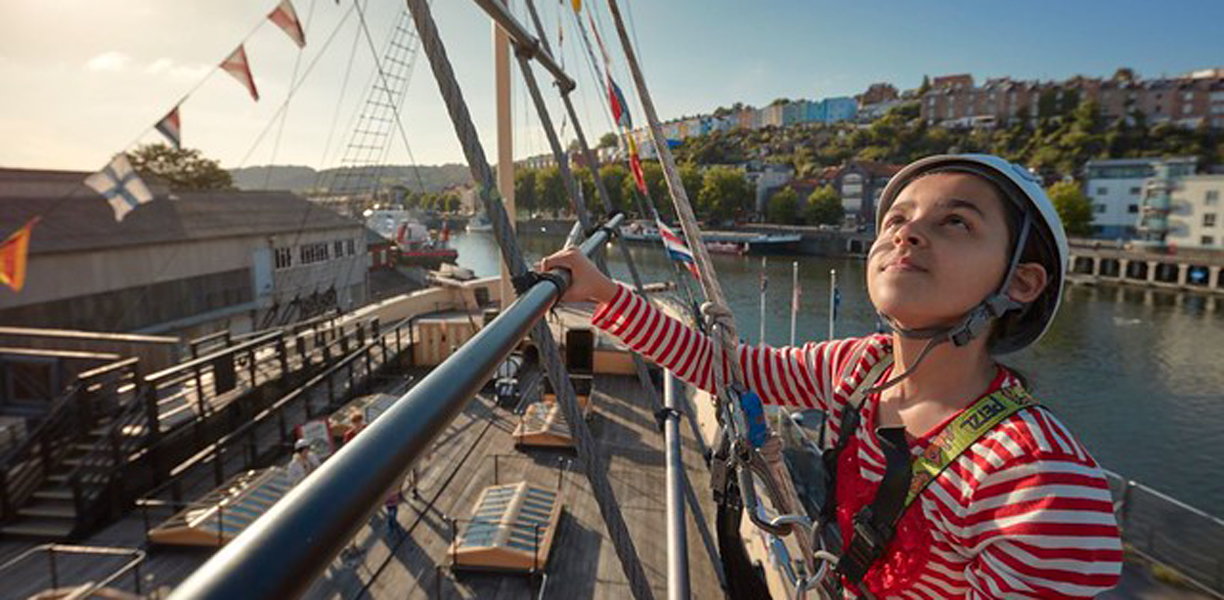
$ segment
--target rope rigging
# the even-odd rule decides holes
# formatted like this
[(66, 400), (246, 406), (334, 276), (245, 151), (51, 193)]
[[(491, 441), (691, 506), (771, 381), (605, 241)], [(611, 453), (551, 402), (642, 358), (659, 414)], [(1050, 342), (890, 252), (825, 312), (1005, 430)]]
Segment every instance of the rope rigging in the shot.
[[(755, 527), (780, 537), (793, 534), (802, 552), (808, 576), (794, 582), (799, 596), (822, 582), (837, 558), (822, 549), (817, 527), (807, 515), (801, 513), (801, 505), (782, 456), (780, 439), (768, 429), (759, 397), (745, 386), (745, 377), (738, 359), (738, 338), (734, 319), (701, 236), (701, 231), (664, 135), (616, 0), (608, 0), (608, 6), (654, 142), (680, 224), (700, 274), (700, 283), (707, 299), (702, 311), (714, 350), (712, 374), (714, 380), (721, 441), (711, 465), (713, 484), (723, 506), (732, 501), (726, 493), (731, 474), (738, 485), (739, 499)], [(764, 482), (767, 494), (780, 516), (769, 518), (760, 504), (755, 489), (754, 475)]]
[[(492, 224), (494, 236), (498, 243), (508, 270), (513, 277), (523, 277), (529, 270), (510, 223), (510, 217), (497, 197), (494, 177), (430, 11), (426, 0), (407, 0), (420, 38), (478, 189), (478, 193)], [(642, 600), (654, 597), (622, 513), (617, 503), (608, 478), (606, 462), (599, 452), (578, 407), (572, 383), (561, 359), (556, 342), (547, 323), (540, 321), (533, 326), (531, 336), (540, 351), (546, 371), (556, 390), (564, 415), (571, 426), (581, 463), (634, 597)], [(501, 8), (501, 4), (480, 2), (491, 14)]]

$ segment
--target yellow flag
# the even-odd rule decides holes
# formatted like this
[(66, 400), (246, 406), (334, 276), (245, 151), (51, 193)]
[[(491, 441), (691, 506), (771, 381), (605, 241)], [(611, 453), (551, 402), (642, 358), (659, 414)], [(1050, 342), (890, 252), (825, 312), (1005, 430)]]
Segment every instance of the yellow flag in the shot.
[(580, 13), (581, 7), (581, 0), (572, 0), (573, 11), (577, 14)]
[(28, 246), (33, 226), (38, 220), (37, 216), (28, 222), (20, 229), (12, 234), (0, 244), (0, 283), (8, 286), (16, 292), (20, 292), (24, 285), (26, 272), (28, 250)]

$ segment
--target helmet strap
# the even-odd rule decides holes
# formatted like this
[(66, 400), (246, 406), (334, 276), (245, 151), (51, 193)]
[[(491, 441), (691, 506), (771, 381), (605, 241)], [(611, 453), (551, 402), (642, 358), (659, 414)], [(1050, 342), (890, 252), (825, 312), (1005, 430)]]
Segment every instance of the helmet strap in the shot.
[(1021, 310), (1026, 305), (1016, 301), (1007, 294), (1007, 290), (1018, 266), (1032, 226), (1032, 215), (1025, 209), (1020, 231), (1011, 258), (1008, 270), (998, 289), (972, 309), (955, 326), (908, 329), (900, 326), (887, 314), (876, 311), (900, 336), (911, 339), (926, 339), (930, 340), (923, 348), (915, 362), (899, 375), (869, 389), (867, 393), (877, 393), (899, 383), (910, 375), (937, 345), (950, 341), (957, 347), (964, 346), (988, 331), (990, 322), (1013, 310)]

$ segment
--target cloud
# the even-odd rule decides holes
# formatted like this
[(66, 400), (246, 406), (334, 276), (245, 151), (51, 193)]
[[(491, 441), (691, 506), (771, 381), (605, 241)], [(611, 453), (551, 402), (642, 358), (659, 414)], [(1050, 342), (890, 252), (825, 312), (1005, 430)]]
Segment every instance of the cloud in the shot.
[(85, 65), (86, 69), (91, 71), (108, 72), (117, 72), (125, 70), (131, 61), (131, 57), (119, 51), (111, 51), (92, 57)]
[(171, 59), (163, 57), (156, 60), (144, 68), (144, 72), (147, 74), (156, 74), (161, 73), (172, 67), (174, 63)]
[(144, 74), (158, 77), (161, 79), (177, 83), (184, 82), (195, 82), (205, 76), (210, 69), (216, 68), (212, 65), (200, 64), (184, 64), (176, 63), (172, 58), (162, 57), (151, 62), (142, 69)]

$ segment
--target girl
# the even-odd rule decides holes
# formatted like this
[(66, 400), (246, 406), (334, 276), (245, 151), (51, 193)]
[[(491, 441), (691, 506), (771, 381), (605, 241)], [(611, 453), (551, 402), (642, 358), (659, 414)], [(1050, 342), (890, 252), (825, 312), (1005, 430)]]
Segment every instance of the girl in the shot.
[[(1086, 598), (1115, 586), (1121, 570), (1122, 552), (1108, 485), (1096, 461), (1054, 415), (1030, 399), (1020, 376), (997, 362), (996, 355), (1017, 351), (1035, 342), (1050, 325), (1060, 301), (1067, 258), (1066, 238), (1053, 206), (1029, 171), (991, 155), (933, 156), (908, 165), (892, 179), (879, 199), (876, 240), (867, 258), (867, 286), (872, 303), (894, 332), (779, 349), (740, 345), (737, 355), (749, 386), (767, 403), (826, 411), (832, 432), (833, 513), (845, 540), (838, 572), (846, 586), (881, 597), (950, 598), (1040, 597)], [(542, 267), (570, 269), (574, 281), (562, 300), (599, 302), (593, 323), (692, 384), (713, 391), (711, 340), (670, 318), (601, 273), (577, 251), (567, 249), (543, 260)], [(892, 518), (884, 519), (877, 493), (901, 507)]]

